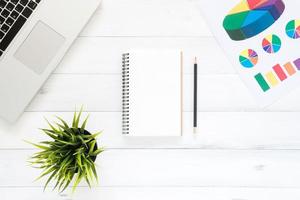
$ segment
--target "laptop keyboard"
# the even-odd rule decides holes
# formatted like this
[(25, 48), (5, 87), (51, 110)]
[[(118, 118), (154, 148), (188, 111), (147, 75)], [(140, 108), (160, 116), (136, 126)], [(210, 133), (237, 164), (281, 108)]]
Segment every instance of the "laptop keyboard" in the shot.
[(17, 34), (21, 29), (27, 20), (29, 18), (40, 2), (42, 0), (0, 0), (0, 55), (1, 57), (3, 53), (8, 47)]

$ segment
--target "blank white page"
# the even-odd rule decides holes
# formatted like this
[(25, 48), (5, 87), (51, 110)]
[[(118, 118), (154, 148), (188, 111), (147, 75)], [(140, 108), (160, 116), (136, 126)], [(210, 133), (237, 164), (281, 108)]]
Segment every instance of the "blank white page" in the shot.
[(182, 115), (181, 92), (181, 68), (181, 52), (178, 50), (136, 50), (129, 52), (129, 72), (130, 76), (129, 97), (129, 136), (181, 136), (181, 119)]

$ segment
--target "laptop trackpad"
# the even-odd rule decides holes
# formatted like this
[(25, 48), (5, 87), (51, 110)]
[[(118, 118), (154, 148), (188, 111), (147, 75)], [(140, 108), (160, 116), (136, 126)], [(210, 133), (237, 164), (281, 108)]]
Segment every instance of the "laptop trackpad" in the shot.
[(19, 48), (14, 55), (15, 58), (38, 74), (41, 74), (56, 55), (59, 50), (63, 44), (65, 40), (65, 38), (43, 22), (39, 21), (35, 26), (31, 32), (23, 43)]

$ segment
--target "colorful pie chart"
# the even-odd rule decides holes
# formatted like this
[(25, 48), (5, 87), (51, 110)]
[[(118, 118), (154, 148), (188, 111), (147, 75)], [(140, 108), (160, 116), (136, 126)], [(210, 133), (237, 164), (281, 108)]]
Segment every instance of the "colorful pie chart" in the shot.
[(247, 50), (242, 51), (239, 57), (240, 64), (244, 67), (247, 68), (251, 68), (255, 66), (258, 62), (258, 55), (254, 50), (250, 49), (245, 49)]
[(285, 5), (282, 0), (241, 0), (227, 15), (223, 21), (223, 27), (231, 39), (237, 41), (244, 40), (252, 37), (257, 35), (272, 25), (275, 21), (279, 19), (285, 9)]
[(298, 19), (296, 20), (292, 20), (289, 22), (288, 23), (286, 26), (286, 33), (289, 37), (293, 39), (297, 39), (300, 38), (300, 20)]
[(271, 34), (264, 38), (262, 42), (262, 46), (265, 52), (272, 54), (278, 52), (280, 50), (281, 46), (281, 41), (279, 37), (277, 35)]

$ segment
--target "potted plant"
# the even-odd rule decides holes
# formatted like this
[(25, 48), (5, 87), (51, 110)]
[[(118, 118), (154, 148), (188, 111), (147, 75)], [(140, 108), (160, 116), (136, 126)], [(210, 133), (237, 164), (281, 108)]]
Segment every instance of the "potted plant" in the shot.
[(41, 150), (34, 154), (29, 161), (32, 166), (43, 169), (43, 171), (37, 180), (48, 175), (48, 181), (45, 183), (44, 190), (52, 180), (55, 183), (54, 189), (58, 189), (59, 192), (63, 192), (72, 182), (73, 184), (72, 191), (74, 192), (79, 183), (84, 179), (90, 188), (94, 181), (98, 182), (97, 171), (95, 165), (95, 161), (98, 155), (104, 151), (104, 149), (98, 147), (96, 139), (101, 132), (95, 133), (93, 134), (86, 130), (86, 125), (88, 120), (88, 116), (83, 122), (82, 125), (79, 125), (82, 112), (82, 108), (78, 114), (75, 110), (71, 126), (58, 116), (57, 121), (53, 124), (46, 120), (49, 126), (47, 129), (41, 129), (43, 133), (49, 136), (52, 139), (48, 141), (43, 141), (37, 144), (29, 143)]

